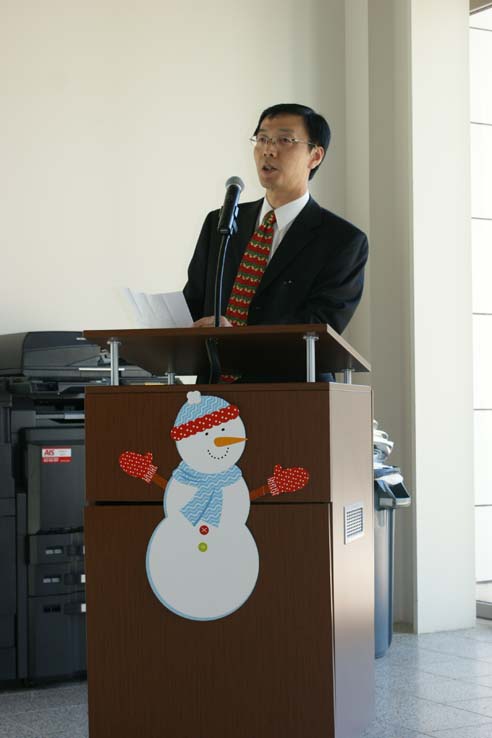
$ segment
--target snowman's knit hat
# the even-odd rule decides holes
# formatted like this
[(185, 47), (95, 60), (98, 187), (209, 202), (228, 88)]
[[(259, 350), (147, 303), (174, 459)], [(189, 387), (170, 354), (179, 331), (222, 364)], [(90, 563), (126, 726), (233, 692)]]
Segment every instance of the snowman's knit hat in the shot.
[(188, 401), (183, 405), (178, 414), (170, 434), (173, 440), (178, 441), (226, 422), (239, 416), (239, 407), (230, 404), (220, 397), (210, 396), (202, 396), (199, 391), (192, 391), (187, 393), (187, 397)]

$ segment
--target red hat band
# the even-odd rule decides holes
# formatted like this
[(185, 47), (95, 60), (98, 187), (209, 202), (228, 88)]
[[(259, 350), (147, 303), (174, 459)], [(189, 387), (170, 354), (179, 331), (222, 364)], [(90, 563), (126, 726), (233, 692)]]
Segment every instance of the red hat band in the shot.
[(239, 408), (234, 405), (229, 405), (225, 407), (207, 414), (178, 426), (173, 427), (170, 432), (171, 438), (175, 441), (181, 440), (195, 434), (209, 429), (236, 418), (239, 416)]

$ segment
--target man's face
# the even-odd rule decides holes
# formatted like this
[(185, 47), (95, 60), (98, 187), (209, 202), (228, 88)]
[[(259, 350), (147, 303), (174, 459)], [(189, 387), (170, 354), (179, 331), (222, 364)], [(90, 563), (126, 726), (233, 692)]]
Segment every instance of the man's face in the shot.
[(304, 143), (295, 143), (289, 146), (281, 146), (278, 142), (278, 137), (286, 137), (308, 142), (309, 138), (302, 116), (285, 114), (270, 118), (265, 118), (261, 123), (256, 135), (277, 139), (275, 144), (269, 143), (265, 146), (255, 145), (254, 156), (260, 183), (268, 192), (270, 204), (275, 207), (301, 196), (306, 192), (310, 171), (320, 163), (324, 154), (323, 147), (311, 147)]

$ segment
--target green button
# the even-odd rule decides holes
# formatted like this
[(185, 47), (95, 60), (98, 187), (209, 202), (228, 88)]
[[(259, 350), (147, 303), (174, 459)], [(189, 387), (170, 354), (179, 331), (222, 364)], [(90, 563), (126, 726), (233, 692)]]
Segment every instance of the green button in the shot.
[(198, 549), (202, 552), (203, 552), (207, 551), (208, 547), (208, 546), (206, 543), (202, 542), (199, 544), (198, 545)]

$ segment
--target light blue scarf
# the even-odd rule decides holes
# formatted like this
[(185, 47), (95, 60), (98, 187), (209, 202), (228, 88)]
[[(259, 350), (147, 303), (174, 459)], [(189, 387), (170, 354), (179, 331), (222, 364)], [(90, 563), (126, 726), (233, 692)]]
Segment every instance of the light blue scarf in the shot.
[(235, 465), (222, 473), (210, 474), (196, 471), (183, 461), (172, 473), (172, 477), (178, 481), (193, 487), (199, 488), (193, 497), (180, 511), (194, 527), (201, 520), (216, 527), (220, 524), (223, 501), (223, 487), (230, 485), (242, 477), (242, 471)]

